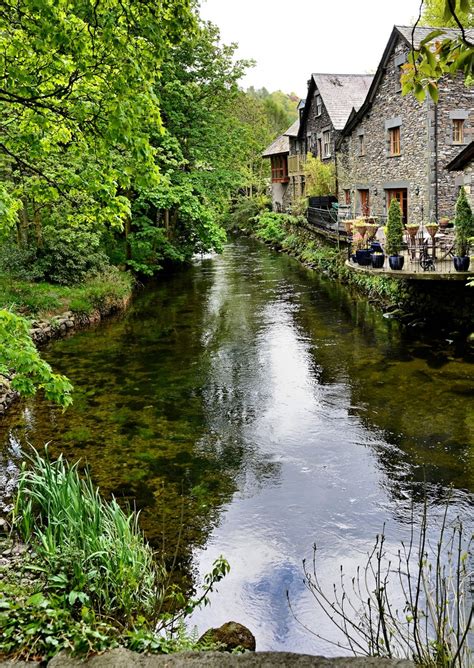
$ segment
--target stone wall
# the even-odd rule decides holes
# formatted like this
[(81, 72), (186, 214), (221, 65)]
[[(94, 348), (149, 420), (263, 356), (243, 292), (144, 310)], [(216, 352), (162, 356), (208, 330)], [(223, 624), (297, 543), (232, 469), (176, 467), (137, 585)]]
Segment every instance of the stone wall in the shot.
[[(319, 95), (317, 88), (314, 94), (307, 104), (309, 105), (307, 116), (305, 131), (305, 137), (309, 135), (307, 149), (316, 157), (320, 157), (324, 163), (335, 163), (335, 142), (339, 134), (334, 129), (323, 99), (321, 103), (321, 115), (317, 115), (316, 95)], [(329, 129), (331, 133), (331, 157), (324, 158), (318, 154), (317, 147), (317, 139), (320, 138), (322, 144), (322, 132)]]
[[(355, 216), (361, 213), (359, 190), (369, 190), (370, 214), (384, 217), (387, 213), (387, 190), (407, 189), (408, 222), (417, 224), (444, 216), (453, 217), (458, 190), (455, 173), (448, 172), (444, 167), (464, 146), (452, 142), (453, 117), (465, 116), (465, 142), (469, 142), (474, 122), (473, 92), (464, 87), (461, 76), (455, 79), (445, 78), (440, 82), (440, 101), (436, 107), (429, 97), (421, 104), (411, 95), (401, 97), (400, 67), (409, 48), (404, 40), (399, 38), (388, 61), (372, 106), (362, 119), (342, 141), (337, 157), (337, 166), (339, 190), (338, 195), (340, 203), (345, 203), (345, 190), (351, 190), (351, 203)], [(400, 126), (401, 156), (389, 156), (389, 129)], [(360, 156), (360, 138), (362, 134), (365, 152)]]
[[(461, 173), (451, 172), (445, 169), (446, 165), (457, 156), (470, 141), (474, 139), (474, 88), (469, 89), (464, 85), (463, 76), (459, 74), (456, 79), (443, 78), (439, 83), (440, 97), (437, 107), (431, 112), (432, 122), (437, 124), (438, 133), (438, 160), (437, 164), (438, 178), (438, 217), (454, 218), (454, 210), (459, 188), (465, 182)], [(454, 144), (453, 139), (453, 122), (456, 118), (464, 121), (464, 140), (462, 144)]]
[[(351, 134), (343, 139), (337, 165), (340, 203), (345, 201), (345, 190), (351, 190), (351, 204), (356, 215), (361, 213), (360, 200), (357, 190), (369, 189), (370, 214), (383, 217), (387, 214), (386, 189), (406, 188), (408, 197), (408, 221), (420, 223), (423, 214), (426, 218), (429, 199), (428, 177), (429, 173), (428, 121), (427, 116), (429, 102), (421, 104), (412, 96), (401, 97), (399, 80), (400, 72), (399, 62), (407, 51), (406, 43), (399, 41), (396, 45), (383, 76), (372, 107), (359, 124), (353, 129)], [(397, 118), (400, 122), (401, 155), (397, 157), (389, 156), (389, 137), (387, 124), (397, 123)], [(365, 154), (360, 156), (360, 135), (364, 137)]]
[[(68, 311), (62, 314), (54, 316), (50, 319), (31, 321), (30, 335), (36, 346), (40, 347), (55, 339), (67, 336), (71, 332), (90, 326), (99, 322), (104, 318), (108, 317), (125, 309), (129, 304), (131, 297), (126, 297), (121, 300), (116, 300), (97, 309), (88, 314), (84, 313), (75, 313)], [(0, 376), (0, 417), (5, 413), (10, 406), (18, 397), (18, 393), (12, 389), (11, 384), (13, 376)]]

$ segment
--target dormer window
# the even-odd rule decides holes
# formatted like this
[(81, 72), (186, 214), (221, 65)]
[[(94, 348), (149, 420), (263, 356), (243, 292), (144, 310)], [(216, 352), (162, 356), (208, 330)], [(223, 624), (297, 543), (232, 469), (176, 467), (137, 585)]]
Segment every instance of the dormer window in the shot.
[(390, 148), (390, 156), (400, 156), (401, 152), (400, 139), (400, 127), (398, 126), (396, 127), (390, 128), (389, 132)]
[(322, 100), (320, 95), (318, 94), (317, 93), (315, 97), (316, 111), (316, 116), (321, 116), (322, 112)]
[(455, 144), (464, 144), (464, 119), (452, 119), (453, 126), (452, 130), (453, 142)]

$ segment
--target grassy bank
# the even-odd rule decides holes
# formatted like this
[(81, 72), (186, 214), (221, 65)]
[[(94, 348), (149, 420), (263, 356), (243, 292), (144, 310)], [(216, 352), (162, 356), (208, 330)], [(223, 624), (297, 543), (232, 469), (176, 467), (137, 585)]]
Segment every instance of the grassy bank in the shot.
[(79, 472), (78, 465), (70, 466), (61, 458), (54, 462), (35, 453), (28, 468), (22, 470), (11, 520), (12, 534), (16, 542), (20, 539), (21, 557), (15, 547), (5, 550), (7, 565), (0, 566), (0, 657), (47, 659), (64, 649), (84, 655), (119, 646), (138, 651), (165, 653), (187, 649), (202, 649), (207, 647), (183, 631), (182, 619), (206, 599), (213, 586), (229, 570), (226, 562), (220, 558), (206, 579), (204, 590), (196, 600), (187, 599), (173, 586), (162, 562), (146, 541), (138, 525), (137, 513), (124, 511), (115, 500), (104, 501), (86, 471)]
[(88, 314), (95, 310), (101, 311), (121, 302), (130, 296), (133, 286), (133, 278), (130, 274), (111, 267), (106, 271), (95, 275), (78, 284), (70, 286), (21, 280), (8, 275), (0, 275), (0, 308), (12, 310), (19, 314), (42, 319), (46, 319), (54, 315), (68, 311)]
[(384, 277), (370, 275), (351, 271), (345, 264), (347, 257), (347, 250), (339, 250), (319, 239), (305, 227), (305, 218), (268, 212), (258, 215), (251, 223), (250, 231), (259, 239), (295, 257), (305, 264), (331, 278), (337, 279), (362, 293), (370, 299), (385, 307), (400, 306), (406, 295), (404, 282)]
[(474, 326), (474, 290), (456, 282), (448, 281), (429, 282), (404, 280), (354, 271), (346, 266), (347, 249), (339, 250), (318, 237), (306, 227), (305, 218), (265, 211), (248, 221), (245, 231), (276, 248), (295, 257), (303, 263), (330, 278), (338, 280), (384, 310), (390, 310), (405, 322), (419, 326), (434, 323), (436, 327), (452, 331), (470, 332)]

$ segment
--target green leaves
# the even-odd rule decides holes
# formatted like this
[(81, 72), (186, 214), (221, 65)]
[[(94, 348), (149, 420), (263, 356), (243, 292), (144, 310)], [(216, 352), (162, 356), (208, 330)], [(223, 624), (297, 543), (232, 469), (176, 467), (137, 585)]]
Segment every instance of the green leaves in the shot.
[[(431, 30), (420, 43), (419, 47), (408, 55), (407, 63), (403, 68), (403, 73), (401, 78), (403, 95), (413, 94), (419, 102), (423, 102), (427, 93), (436, 104), (439, 98), (438, 81), (443, 76), (454, 76), (459, 73), (463, 74), (467, 84), (474, 71), (474, 46), (470, 41), (467, 35), (467, 28), (473, 27), (473, 20), (469, 0), (425, 0), (421, 24), (433, 26), (439, 25), (458, 29), (458, 35), (447, 34), (445, 28)], [(464, 36), (461, 31), (460, 26), (464, 27)]]
[(29, 334), (29, 327), (26, 320), (6, 310), (0, 310), (0, 375), (8, 378), (12, 376), (10, 387), (24, 396), (31, 396), (39, 389), (44, 391), (46, 398), (65, 408), (72, 403), (72, 386), (66, 377), (59, 374), (55, 374), (48, 363), (42, 360)]

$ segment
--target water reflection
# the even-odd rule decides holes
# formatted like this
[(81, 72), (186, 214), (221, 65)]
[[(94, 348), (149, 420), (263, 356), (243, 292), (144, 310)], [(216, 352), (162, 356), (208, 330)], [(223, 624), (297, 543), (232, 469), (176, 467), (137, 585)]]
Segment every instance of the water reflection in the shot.
[[(385, 521), (393, 550), (407, 533), (411, 499), (420, 500), (424, 475), (432, 502), (440, 503), (450, 485), (454, 485), (454, 509), (468, 519), (474, 486), (472, 461), (474, 436), (472, 357), (452, 344), (434, 345), (408, 336), (364, 302), (334, 283), (325, 282), (287, 258), (272, 253), (247, 239), (230, 244), (223, 256), (207, 258), (143, 292), (125, 317), (51, 346), (47, 354), (50, 363), (72, 378), (76, 388), (74, 406), (65, 414), (38, 399), (16, 409), (2, 427), (5, 445), (0, 471), (12, 472), (21, 455), (18, 444), (51, 442), (53, 453), (63, 451), (72, 461), (82, 456), (105, 494), (115, 494), (142, 509), (142, 523), (150, 539), (171, 557), (177, 551), (184, 578), (206, 572), (217, 555), (224, 554), (233, 568), (213, 598), (213, 605), (194, 616), (200, 630), (233, 618), (248, 625), (257, 637), (258, 648), (332, 653), (330, 649), (304, 632), (289, 612), (284, 593), (288, 588), (299, 619), (312, 624), (317, 610), (302, 585), (301, 558), (310, 557), (313, 541), (320, 545), (321, 575), (328, 583), (337, 578), (340, 562), (351, 572), (361, 561)], [(330, 624), (318, 618), (322, 633), (333, 634)]]

